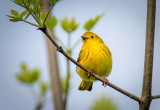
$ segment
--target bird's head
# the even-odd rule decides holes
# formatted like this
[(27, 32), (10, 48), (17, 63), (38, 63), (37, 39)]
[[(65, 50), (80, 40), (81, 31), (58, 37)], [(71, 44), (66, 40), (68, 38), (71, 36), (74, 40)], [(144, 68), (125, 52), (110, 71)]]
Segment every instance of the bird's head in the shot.
[(92, 32), (87, 32), (85, 33), (81, 36), (83, 40), (83, 42), (102, 42), (103, 44), (103, 41), (99, 36)]

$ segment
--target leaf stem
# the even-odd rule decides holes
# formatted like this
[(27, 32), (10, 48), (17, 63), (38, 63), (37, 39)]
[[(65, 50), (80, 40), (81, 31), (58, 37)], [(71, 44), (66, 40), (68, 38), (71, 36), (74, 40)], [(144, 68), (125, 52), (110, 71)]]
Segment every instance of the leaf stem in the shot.
[(71, 42), (71, 35), (72, 34), (68, 33), (68, 51), (70, 51), (70, 47), (71, 43), (70, 40)]
[(54, 5), (52, 5), (49, 10), (43, 22), (43, 25), (45, 25), (47, 19), (49, 15), (49, 14), (51, 11)]
[(40, 26), (37, 27), (40, 27), (41, 25), (41, 24), (34, 15), (26, 4), (25, 2), (24, 4), (24, 0), (22, 0), (25, 7), (32, 16)]
[(29, 22), (23, 19), (23, 21), (34, 26), (39, 27), (39, 25)]
[(34, 85), (30, 85), (29, 88), (32, 95), (36, 103), (37, 103), (40, 97), (37, 93), (37, 92), (34, 87)]

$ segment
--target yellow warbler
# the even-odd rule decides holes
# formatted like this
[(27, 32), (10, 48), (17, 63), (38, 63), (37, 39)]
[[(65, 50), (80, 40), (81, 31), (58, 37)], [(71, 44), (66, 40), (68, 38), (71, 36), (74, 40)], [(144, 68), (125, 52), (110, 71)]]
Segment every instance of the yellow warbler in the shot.
[[(79, 54), (79, 56), (77, 62), (81, 64), (83, 66), (90, 70), (96, 74), (102, 77), (107, 77), (111, 71), (112, 67), (112, 62), (111, 53), (108, 47), (104, 44), (102, 39), (99, 36), (92, 32), (86, 32), (81, 36), (83, 40), (83, 44), (82, 49)], [(92, 76), (88, 78), (88, 73), (83, 70), (79, 67), (77, 67), (77, 71), (80, 76), (82, 79), (82, 81), (78, 89), (81, 90), (86, 90), (91, 91), (92, 89), (93, 82), (96, 81), (94, 77)]]

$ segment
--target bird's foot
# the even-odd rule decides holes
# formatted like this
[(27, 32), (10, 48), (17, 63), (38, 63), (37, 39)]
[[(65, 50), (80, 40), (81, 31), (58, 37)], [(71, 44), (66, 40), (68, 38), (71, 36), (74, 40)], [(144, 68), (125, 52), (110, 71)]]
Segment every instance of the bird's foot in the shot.
[(89, 80), (90, 76), (92, 76), (92, 70), (89, 69), (88, 71), (88, 75), (87, 77)]
[(103, 81), (102, 86), (106, 87), (109, 83), (108, 79), (104, 79), (104, 83)]
[(58, 46), (56, 50), (60, 52), (61, 51), (64, 49), (60, 46), (59, 47)]

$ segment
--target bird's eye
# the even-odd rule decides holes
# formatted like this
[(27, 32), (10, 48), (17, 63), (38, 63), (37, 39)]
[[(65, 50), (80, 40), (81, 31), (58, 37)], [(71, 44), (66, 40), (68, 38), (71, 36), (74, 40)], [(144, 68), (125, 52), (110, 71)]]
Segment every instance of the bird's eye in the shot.
[(91, 38), (94, 38), (92, 35)]

